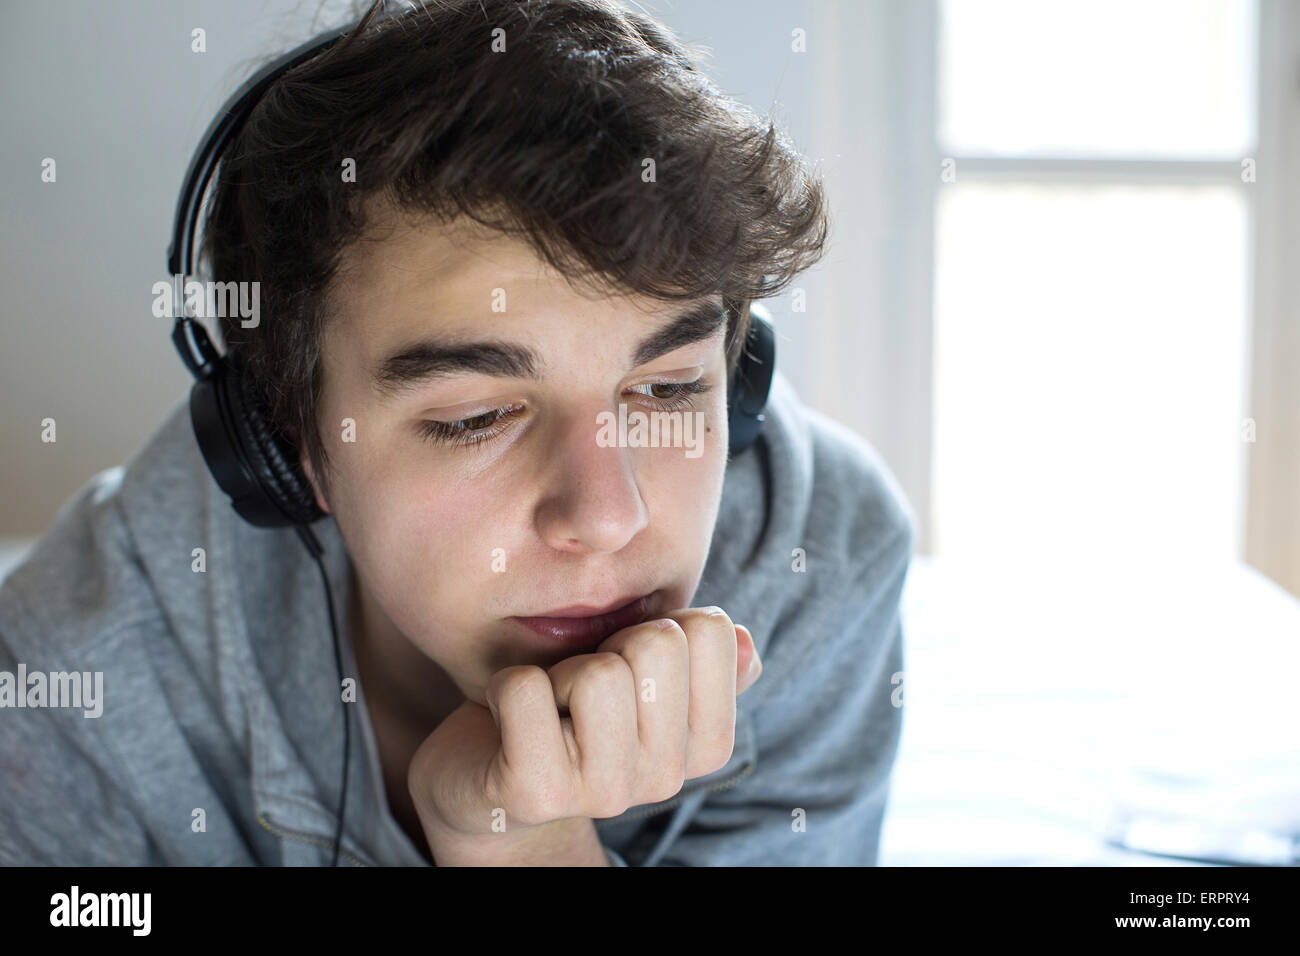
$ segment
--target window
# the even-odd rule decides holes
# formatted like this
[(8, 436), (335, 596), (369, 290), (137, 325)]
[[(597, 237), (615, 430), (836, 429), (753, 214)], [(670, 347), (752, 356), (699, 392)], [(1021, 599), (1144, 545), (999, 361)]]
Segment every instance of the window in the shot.
[(937, 135), (941, 183), (935, 196), (931, 551), (938, 556), (984, 562), (1050, 560), (1057, 569), (1124, 566), (1128, 561), (1235, 561), (1244, 550), (1256, 127), (1257, 9), (1247, 0), (1151, 0), (1079, 4), (943, 0), (938, 4)]

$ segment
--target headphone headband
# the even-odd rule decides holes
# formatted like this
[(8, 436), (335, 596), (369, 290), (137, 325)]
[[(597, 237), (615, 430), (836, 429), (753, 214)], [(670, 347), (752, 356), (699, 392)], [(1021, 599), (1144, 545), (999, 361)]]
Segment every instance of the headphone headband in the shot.
[(202, 197), (213, 172), (230, 140), (237, 134), (268, 87), (283, 74), (330, 48), (349, 33), (350, 28), (323, 33), (304, 43), (266, 65), (240, 87), (216, 115), (205, 132), (187, 170), (175, 213), (172, 241), (168, 251), (168, 268), (171, 275), (192, 276), (194, 267), (193, 243)]

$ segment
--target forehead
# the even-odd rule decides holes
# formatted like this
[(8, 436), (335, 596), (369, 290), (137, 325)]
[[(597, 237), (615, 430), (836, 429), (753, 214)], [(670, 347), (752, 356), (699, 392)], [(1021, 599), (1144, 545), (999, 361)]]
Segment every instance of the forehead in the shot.
[[(468, 218), (445, 224), (431, 217), (418, 217), (384, 204), (373, 207), (363, 236), (344, 251), (331, 290), (332, 319), (327, 327), (327, 347), (358, 372), (364, 369), (373, 386), (381, 386), (388, 365), (409, 372), (413, 364), (436, 365), (429, 355), (451, 345), (471, 346), (467, 351), (484, 351), (484, 339), (528, 342), (528, 320), (541, 316), (573, 320), (567, 350), (596, 349), (591, 333), (594, 328), (616, 329), (617, 344), (609, 347), (641, 361), (718, 331), (722, 306), (718, 295), (690, 307), (638, 296), (613, 294), (575, 286), (540, 257), (526, 240), (494, 231)], [(609, 323), (600, 320), (630, 315), (637, 321)], [(512, 375), (528, 360), (513, 360)]]
[(495, 288), (513, 289), (525, 284), (554, 283), (562, 280), (525, 241), (490, 229), (466, 217), (449, 223), (394, 208), (388, 201), (368, 204), (365, 229), (361, 236), (343, 250), (331, 297), (339, 313), (378, 312), (377, 305), (388, 309), (416, 299), (426, 313), (442, 311), (437, 307), (446, 302), (460, 307), (480, 296), (486, 301)]
[(508, 320), (494, 304), (494, 298), (505, 297), (507, 306), (563, 302), (567, 308), (591, 315), (632, 310), (659, 317), (674, 309), (661, 301), (642, 296), (597, 290), (571, 281), (548, 264), (525, 239), (492, 229), (464, 216), (448, 224), (429, 215), (399, 208), (386, 198), (369, 199), (365, 208), (365, 228), (361, 236), (342, 251), (328, 297), (335, 320), (366, 316), (364, 340), (383, 335), (386, 327), (403, 319), (442, 325), (462, 316), (472, 326), (485, 316)]

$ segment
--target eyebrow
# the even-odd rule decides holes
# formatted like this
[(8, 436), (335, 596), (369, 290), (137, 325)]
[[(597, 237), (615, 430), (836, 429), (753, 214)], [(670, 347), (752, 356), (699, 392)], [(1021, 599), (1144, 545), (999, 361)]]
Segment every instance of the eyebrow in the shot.
[[(376, 364), (371, 375), (372, 387), (385, 401), (444, 377), (467, 373), (541, 380), (540, 370), (546, 365), (537, 353), (528, 347), (498, 340), (464, 341), (433, 337), (403, 345)], [(724, 307), (715, 300), (691, 305), (664, 327), (648, 335), (633, 350), (630, 367), (635, 368), (661, 356), (714, 335), (727, 318)]]

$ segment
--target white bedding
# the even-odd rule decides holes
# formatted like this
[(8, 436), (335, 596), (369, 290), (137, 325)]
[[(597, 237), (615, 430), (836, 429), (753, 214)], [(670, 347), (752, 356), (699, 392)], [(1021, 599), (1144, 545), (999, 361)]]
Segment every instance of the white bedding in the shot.
[(1027, 563), (1025, 568), (959, 568), (918, 557), (905, 590), (904, 728), (881, 840), (880, 865), (1186, 865), (1192, 861), (1156, 851), (1221, 862), (1287, 863), (1294, 859), (1300, 827), (1300, 602), (1244, 565), (1141, 569), (1135, 561), (1109, 571), (1053, 569)]

